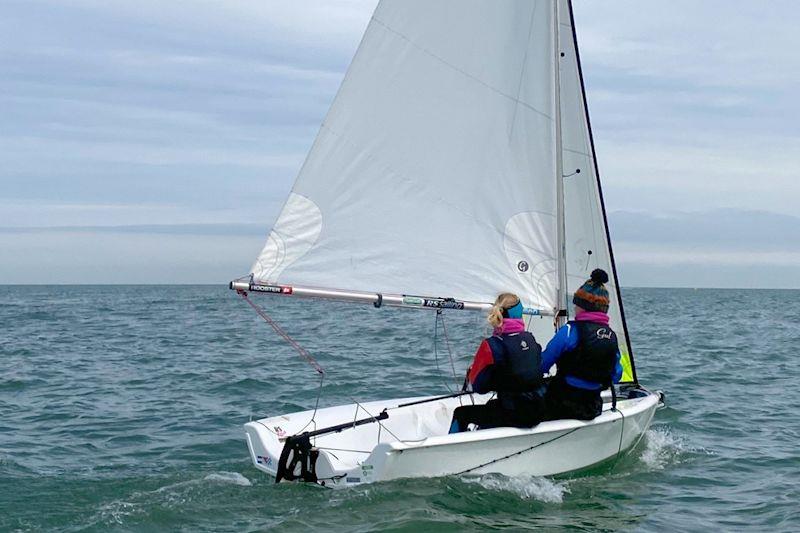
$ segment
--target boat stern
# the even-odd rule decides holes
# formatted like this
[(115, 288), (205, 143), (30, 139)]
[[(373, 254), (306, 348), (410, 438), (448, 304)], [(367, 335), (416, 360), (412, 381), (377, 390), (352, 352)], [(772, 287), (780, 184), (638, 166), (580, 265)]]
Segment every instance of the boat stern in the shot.
[[(253, 465), (259, 470), (277, 479), (280, 468), (280, 461), (285, 446), (292, 435), (291, 431), (301, 430), (304, 426), (297, 426), (296, 421), (288, 417), (276, 417), (248, 422), (244, 426), (246, 439), (248, 448)], [(362, 475), (362, 466), (358, 464), (343, 464), (331, 457), (327, 451), (311, 446), (315, 453), (312, 460), (313, 464), (312, 468), (314, 481), (323, 486), (341, 486), (360, 483), (366, 477)], [(302, 476), (300, 463), (290, 465), (295, 480)], [(288, 458), (289, 463), (297, 451), (294, 447), (289, 453)], [(289, 481), (294, 478), (289, 477), (282, 480)], [(285, 470), (283, 476), (287, 476)], [(280, 425), (284, 424), (285, 428)]]
[(282, 445), (277, 434), (270, 430), (261, 423), (256, 421), (246, 423), (244, 426), (247, 444), (251, 459), (256, 468), (272, 476), (276, 476), (278, 462)]

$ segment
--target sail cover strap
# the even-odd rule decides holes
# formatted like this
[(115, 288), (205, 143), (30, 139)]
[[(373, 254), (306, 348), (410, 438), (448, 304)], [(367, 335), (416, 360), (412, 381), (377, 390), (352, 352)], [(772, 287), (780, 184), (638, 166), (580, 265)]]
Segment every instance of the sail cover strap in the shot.
[(313, 357), (278, 324), (259, 306), (253, 303), (249, 298), (247, 292), (241, 290), (236, 291), (259, 315), (269, 326), (298, 352), (298, 353), (318, 374), (323, 375), (326, 373)]

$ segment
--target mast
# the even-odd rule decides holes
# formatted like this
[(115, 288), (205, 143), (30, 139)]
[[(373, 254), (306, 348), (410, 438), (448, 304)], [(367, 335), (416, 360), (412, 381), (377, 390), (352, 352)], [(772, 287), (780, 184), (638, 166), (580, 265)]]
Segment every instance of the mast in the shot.
[(556, 204), (557, 214), (557, 253), (558, 289), (555, 328), (560, 328), (567, 320), (567, 276), (566, 253), (565, 209), (564, 188), (562, 137), (560, 83), (560, 66), (561, 54), (560, 50), (559, 15), (559, 0), (553, 0), (553, 32), (554, 44), (553, 48), (554, 58), (554, 93), (555, 153)]

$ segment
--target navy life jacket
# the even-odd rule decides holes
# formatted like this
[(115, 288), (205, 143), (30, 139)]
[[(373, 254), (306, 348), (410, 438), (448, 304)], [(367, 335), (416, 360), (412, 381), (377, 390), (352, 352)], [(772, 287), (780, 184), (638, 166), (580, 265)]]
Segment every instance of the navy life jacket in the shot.
[(606, 389), (611, 386), (613, 375), (616, 365), (616, 356), (618, 349), (617, 337), (613, 330), (607, 325), (593, 322), (581, 321), (571, 321), (571, 326), (577, 328), (578, 334), (578, 344), (574, 349), (563, 354), (557, 364), (557, 377), (573, 376), (584, 380), (599, 383)]
[(541, 370), (541, 347), (530, 332), (525, 332), (506, 334), (490, 337), (488, 341), (495, 358), (494, 384), (499, 396), (509, 393), (513, 396), (519, 393), (535, 392), (543, 384), (543, 376)]

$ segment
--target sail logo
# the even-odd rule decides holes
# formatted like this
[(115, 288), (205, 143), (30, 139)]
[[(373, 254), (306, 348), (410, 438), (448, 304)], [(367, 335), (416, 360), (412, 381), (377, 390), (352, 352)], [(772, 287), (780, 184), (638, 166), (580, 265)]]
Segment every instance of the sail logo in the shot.
[(290, 295), (293, 291), (291, 286), (264, 285), (251, 284), (250, 289), (253, 291), (269, 293), (280, 294), (285, 294)]
[(519, 261), (517, 265), (518, 270), (523, 273), (528, 271), (529, 267), (529, 266), (528, 262), (523, 260), (524, 261)]
[(609, 341), (612, 337), (612, 333), (611, 331), (606, 329), (607, 328), (601, 328), (597, 330), (596, 334), (599, 339), (609, 339)]
[(428, 307), (446, 309), (464, 309), (464, 303), (453, 300), (438, 300), (424, 299), (422, 306)]

